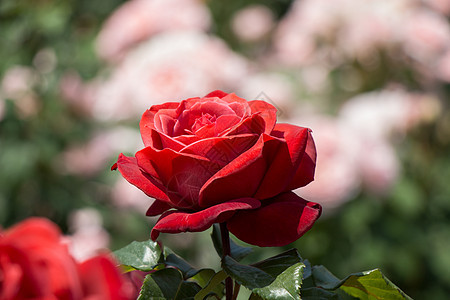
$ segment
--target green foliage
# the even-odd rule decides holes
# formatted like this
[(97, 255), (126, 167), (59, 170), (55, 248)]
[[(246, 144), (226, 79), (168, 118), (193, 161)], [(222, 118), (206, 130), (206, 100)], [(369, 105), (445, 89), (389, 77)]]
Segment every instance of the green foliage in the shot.
[(134, 270), (146, 271), (150, 271), (159, 263), (161, 256), (162, 252), (160, 246), (155, 242), (148, 240), (149, 241), (140, 242), (134, 241), (130, 244), (114, 252), (115, 257), (119, 260), (122, 265), (126, 266), (129, 271)]
[(184, 281), (181, 272), (178, 270), (170, 268), (166, 268), (155, 272), (146, 276), (138, 300), (157, 299), (172, 299), (177, 300), (188, 299), (192, 299), (201, 289), (199, 285), (193, 282)]
[(196, 269), (168, 248), (161, 250), (160, 244), (151, 241), (135, 242), (113, 253), (125, 269), (132, 272), (137, 270), (148, 272), (144, 280), (139, 299), (193, 299), (198, 300), (212, 297), (220, 299), (224, 294), (224, 280), (229, 276), (239, 284), (252, 292), (250, 299), (304, 299), (336, 299), (340, 300), (359, 299), (400, 299), (407, 300), (411, 299), (390, 281), (377, 269), (370, 271), (351, 274), (341, 281), (323, 266), (312, 266), (308, 261), (301, 258), (296, 249), (292, 249), (264, 260), (248, 265), (241, 264), (229, 256), (225, 256), (222, 261), (223, 270), (216, 272), (211, 269)]
[[(33, 71), (32, 95), (39, 108), (37, 114), (24, 116), (14, 99), (5, 98), (5, 111), (0, 123), (0, 224), (4, 229), (32, 215), (49, 217), (67, 233), (67, 222), (72, 211), (87, 206), (95, 207), (104, 217), (106, 229), (111, 233), (112, 248), (119, 248), (134, 239), (145, 239), (148, 235), (148, 222), (142, 213), (134, 213), (111, 206), (111, 195), (107, 190), (119, 175), (108, 173), (113, 156), (101, 172), (86, 176), (66, 174), (60, 168), (58, 160), (63, 152), (72, 146), (85, 143), (96, 130), (106, 128), (112, 124), (98, 124), (68, 107), (60, 98), (60, 80), (67, 71), (75, 70), (85, 81), (105, 72), (104, 65), (94, 53), (94, 39), (105, 20), (124, 0), (77, 0), (57, 1), (1, 0), (0, 5), (0, 24), (2, 41), (0, 49), (0, 70), (1, 78), (12, 66), (24, 66)], [(450, 84), (431, 82), (405, 67), (405, 61), (394, 61), (385, 54), (374, 52), (373, 57), (376, 62), (368, 67), (357, 61), (335, 66), (329, 77), (333, 84), (329, 90), (319, 91), (322, 106), (335, 113), (345, 99), (360, 92), (376, 90), (398, 83), (413, 91), (432, 93), (442, 100), (443, 110), (436, 120), (416, 128), (406, 136), (392, 136), (402, 163), (400, 177), (390, 192), (380, 195), (363, 190), (353, 196), (352, 200), (332, 212), (326, 211), (314, 228), (293, 245), (314, 263), (325, 265), (341, 278), (358, 270), (380, 267), (394, 282), (415, 299), (446, 299), (450, 293), (450, 232), (449, 228), (450, 212), (450, 156), (450, 117), (449, 112)], [(278, 19), (290, 8), (291, 0), (268, 1), (211, 0), (206, 2), (212, 12), (213, 22), (211, 32), (221, 37), (236, 50), (252, 58), (260, 56), (261, 48), (267, 48), (267, 43), (253, 48), (239, 42), (231, 30), (230, 21), (234, 13), (247, 4), (260, 3), (268, 6)], [(362, 81), (360, 90), (350, 91), (343, 89), (340, 83), (351, 70)], [(302, 289), (302, 299), (327, 298), (330, 292), (313, 286)], [(205, 248), (197, 243), (188, 246), (179, 246), (176, 250), (190, 261), (197, 259), (196, 252)], [(43, 50), (54, 54), (56, 61), (47, 71), (39, 67), (36, 58)], [(298, 82), (296, 91), (298, 99), (305, 100), (311, 95)], [(232, 256), (237, 262), (251, 250), (236, 253), (232, 245)], [(266, 258), (274, 250), (260, 249), (254, 254)], [(307, 276), (308, 265), (305, 260), (303, 287), (313, 279)], [(137, 127), (137, 119), (132, 125)]]

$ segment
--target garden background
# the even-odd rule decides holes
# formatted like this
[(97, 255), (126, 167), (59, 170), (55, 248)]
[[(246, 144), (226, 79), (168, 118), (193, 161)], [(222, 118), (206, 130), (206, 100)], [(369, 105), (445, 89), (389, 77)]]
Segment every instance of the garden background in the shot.
[[(255, 1), (133, 0), (129, 1), (51, 0), (1, 0), (0, 6), (0, 225), (6, 228), (30, 216), (45, 216), (57, 223), (72, 242), (72, 250), (79, 259), (87, 258), (101, 248), (119, 249), (134, 240), (147, 240), (154, 220), (144, 215), (152, 200), (109, 169), (121, 151), (130, 155), (142, 147), (138, 127), (141, 114), (153, 104), (205, 95), (216, 88), (249, 99), (263, 99), (278, 107), (280, 120), (312, 128), (318, 151), (316, 181), (296, 192), (306, 199), (322, 203), (323, 214), (310, 232), (287, 248), (294, 247), (314, 264), (323, 264), (340, 278), (350, 273), (379, 267), (386, 276), (414, 299), (446, 299), (450, 290), (450, 3), (446, 0), (299, 0)], [(160, 240), (198, 267), (220, 264), (207, 233), (162, 235)], [(279, 248), (258, 248), (255, 255), (261, 259), (279, 253)]]

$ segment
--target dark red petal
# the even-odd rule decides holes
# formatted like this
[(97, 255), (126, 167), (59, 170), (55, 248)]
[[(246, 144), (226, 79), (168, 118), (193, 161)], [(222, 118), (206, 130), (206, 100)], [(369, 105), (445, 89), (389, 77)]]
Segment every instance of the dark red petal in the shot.
[(172, 206), (165, 202), (157, 200), (155, 200), (148, 209), (146, 213), (146, 216), (155, 216), (159, 215), (172, 208)]
[(174, 149), (172, 150), (178, 151), (185, 147), (186, 145), (165, 134), (161, 132), (159, 132), (151, 128), (148, 132), (147, 139), (146, 138), (147, 143), (146, 147), (151, 147), (160, 150), (167, 148)]
[(143, 141), (145, 146), (149, 146), (151, 142), (151, 129), (156, 129), (155, 124), (155, 115), (161, 110), (165, 111), (167, 114), (171, 114), (171, 117), (176, 117), (176, 115), (172, 112), (176, 112), (176, 109), (180, 103), (170, 102), (159, 105), (152, 106), (149, 110), (145, 111), (140, 121), (140, 130)]
[(230, 136), (204, 139), (191, 144), (180, 151), (180, 153), (187, 153), (197, 155), (208, 158), (209, 160), (213, 161), (222, 167), (229, 163), (241, 154), (246, 151), (254, 145), (258, 139), (258, 136), (254, 134), (243, 134), (243, 135)]
[(169, 202), (169, 199), (164, 190), (160, 188), (156, 185), (142, 172), (137, 163), (137, 159), (134, 157), (128, 157), (120, 153), (117, 163), (118, 169), (124, 178), (130, 183), (134, 185), (143, 191), (147, 195), (156, 199), (163, 201)]
[(309, 129), (288, 124), (277, 124), (274, 131), (271, 134), (287, 141), (281, 145), (273, 158), (262, 182), (261, 183), (260, 187), (254, 197), (258, 199), (265, 199), (273, 197), (285, 191), (287, 187), (292, 181), (299, 167), (306, 148), (309, 133)]
[(230, 218), (236, 211), (254, 209), (260, 207), (260, 201), (252, 198), (244, 198), (240, 199), (237, 199), (216, 205), (197, 212), (191, 213), (179, 211), (169, 211), (163, 214), (152, 229), (151, 236), (152, 240), (156, 240), (161, 232), (168, 233), (177, 233), (189, 231), (190, 232), (198, 232), (206, 230), (214, 223), (219, 223), (224, 222)]
[(268, 202), (265, 201), (263, 206), (256, 210), (248, 211), (240, 211), (227, 221), (228, 229), (238, 238), (247, 243), (263, 247), (276, 246), (284, 246), (295, 241), (310, 229), (321, 214), (321, 206), (316, 203), (307, 201), (299, 197), (291, 191), (280, 195), (272, 199)]
[(136, 153), (137, 162), (140, 167), (151, 176), (158, 179), (165, 188), (166, 192), (171, 200), (170, 202), (174, 207), (186, 209), (198, 209), (198, 195), (201, 188), (208, 179), (220, 168), (215, 162), (211, 162), (206, 158), (196, 155), (176, 152), (171, 149), (156, 150), (150, 147), (147, 147)]
[(308, 137), (305, 152), (302, 158), (299, 166), (295, 175), (293, 179), (289, 185), (286, 190), (292, 190), (306, 185), (314, 180), (316, 161), (316, 150), (314, 141), (312, 137), (311, 130), (308, 130)]
[(256, 114), (253, 115), (244, 119), (243, 121), (236, 125), (232, 127), (228, 130), (223, 133), (222, 135), (232, 136), (233, 135), (249, 133), (261, 134), (265, 132), (266, 130), (266, 124), (264, 120), (260, 115)]
[(205, 96), (204, 97), (204, 98), (208, 98), (215, 97), (222, 98), (226, 96), (227, 94), (228, 96), (228, 94), (220, 90), (216, 90), (211, 92)]
[(264, 133), (269, 134), (273, 129), (276, 123), (277, 117), (276, 112), (277, 114), (277, 110), (274, 106), (267, 102), (259, 100), (248, 101), (252, 114), (259, 113), (260, 116), (264, 119), (265, 123), (265, 129)]
[(232, 199), (247, 197), (253, 197), (259, 186), (274, 155), (279, 147), (283, 142), (275, 138), (263, 134), (252, 148), (243, 153), (215, 174), (208, 180), (200, 191), (199, 201), (200, 207), (206, 207)]

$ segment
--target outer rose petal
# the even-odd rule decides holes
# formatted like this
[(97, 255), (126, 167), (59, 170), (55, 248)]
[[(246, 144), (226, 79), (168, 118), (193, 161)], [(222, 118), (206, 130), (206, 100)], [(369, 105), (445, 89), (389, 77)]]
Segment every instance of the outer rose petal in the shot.
[(147, 147), (152, 147), (159, 150), (166, 148), (169, 148), (178, 151), (187, 146), (183, 143), (163, 133), (157, 131), (153, 129), (148, 129), (148, 132), (147, 132), (149, 136), (146, 137), (146, 142), (148, 143)]
[(170, 201), (168, 197), (164, 191), (151, 182), (149, 178), (143, 173), (137, 164), (137, 159), (134, 157), (128, 157), (120, 153), (118, 160), (116, 164), (117, 168), (124, 178), (130, 183), (141, 189), (144, 193), (150, 197), (167, 202)]
[(159, 110), (163, 110), (172, 117), (175, 118), (176, 116), (176, 109), (179, 105), (179, 103), (173, 102), (170, 102), (159, 105), (155, 105), (153, 106), (143, 114), (139, 124), (140, 128), (141, 135), (145, 146), (150, 146), (152, 141), (151, 134), (151, 129), (156, 129), (155, 124), (155, 115)]
[(258, 100), (252, 100), (254, 101), (249, 101), (248, 103), (251, 109), (251, 114), (259, 113), (260, 116), (264, 119), (265, 123), (265, 129), (264, 133), (269, 134), (273, 129), (276, 123), (277, 119), (277, 109), (272, 105), (264, 101)]
[(295, 189), (306, 185), (314, 180), (316, 161), (316, 157), (317, 155), (314, 141), (311, 134), (311, 130), (308, 133), (308, 138), (306, 147), (305, 152), (302, 158), (299, 166), (295, 175), (293, 179), (287, 188), (286, 191)]
[(228, 95), (228, 93), (226, 93), (220, 90), (216, 90), (212, 92), (211, 92), (205, 96), (203, 97), (206, 98), (215, 97), (222, 98)]
[(288, 192), (272, 198), (270, 202), (256, 210), (238, 212), (231, 218), (227, 221), (228, 229), (239, 239), (250, 244), (263, 247), (274, 246), (283, 246), (293, 242), (299, 238), (310, 229), (321, 214), (321, 206), (316, 203), (307, 201), (299, 197), (292, 192)]
[[(15, 278), (5, 278), (5, 282), (11, 284), (15, 281), (16, 286), (19, 290), (15, 291), (14, 299), (26, 299), (55, 296), (55, 299), (80, 299), (81, 295), (81, 291), (76, 264), (74, 260), (70, 255), (66, 246), (61, 241), (60, 230), (55, 224), (44, 218), (30, 218), (5, 231), (3, 236), (0, 236), (0, 252), (7, 257), (0, 255), (1, 267), (5, 262), (7, 269), (10, 265), (21, 268), (15, 271), (20, 273), (19, 283)], [(5, 276), (10, 276), (11, 274), (4, 273)], [(3, 296), (0, 290), (0, 295)]]
[(198, 232), (206, 230), (214, 223), (220, 223), (227, 220), (239, 210), (249, 210), (258, 208), (262, 204), (258, 200), (251, 198), (243, 198), (221, 203), (197, 212), (192, 213), (177, 211), (169, 211), (162, 215), (153, 228), (151, 234), (152, 240), (156, 240), (161, 232), (170, 233), (177, 233), (189, 231), (190, 232)]
[(198, 200), (199, 191), (204, 184), (220, 167), (215, 163), (201, 156), (177, 152), (167, 148), (162, 150), (156, 150), (150, 147), (146, 147), (136, 153), (137, 162), (140, 167), (153, 178), (159, 180), (163, 186), (167, 195), (170, 199), (170, 204), (177, 208), (192, 210), (199, 209)]
[(306, 146), (307, 146), (308, 136), (310, 136), (309, 129), (288, 124), (277, 124), (272, 134), (273, 135), (284, 139), (286, 142), (278, 148), (278, 150), (273, 159), (255, 196), (258, 199), (265, 199), (273, 197), (285, 191), (287, 186), (291, 183), (298, 169), (304, 155)]
[(241, 154), (246, 151), (254, 145), (258, 139), (258, 135), (254, 134), (244, 134), (240, 135), (203, 139), (191, 144), (180, 151), (180, 153), (187, 153), (205, 157), (216, 163), (221, 167), (225, 166)]
[(157, 200), (155, 200), (149, 208), (146, 213), (146, 216), (155, 216), (159, 215), (172, 208), (173, 208), (172, 206), (165, 202)]
[(79, 271), (82, 282), (82, 284), (84, 295), (84, 299), (100, 299), (121, 300), (125, 300), (129, 298), (126, 294), (125, 285), (118, 269), (108, 256), (104, 255), (100, 255), (86, 261), (79, 265)]
[(204, 185), (200, 191), (199, 198), (199, 203), (201, 207), (206, 207), (220, 203), (232, 199), (247, 197), (253, 197), (257, 190), (274, 156), (277, 152), (279, 147), (283, 142), (276, 138), (262, 134), (254, 146), (239, 156), (212, 176)]

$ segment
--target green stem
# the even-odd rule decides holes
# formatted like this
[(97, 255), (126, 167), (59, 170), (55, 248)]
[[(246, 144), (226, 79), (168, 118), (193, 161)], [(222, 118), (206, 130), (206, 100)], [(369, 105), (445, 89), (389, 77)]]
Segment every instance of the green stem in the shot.
[[(229, 236), (229, 231), (228, 231), (226, 223), (224, 222), (225, 223), (220, 223), (221, 236), (222, 242), (222, 258), (223, 260), (226, 255), (231, 255), (230, 241)], [(225, 280), (226, 296), (226, 300), (232, 300), (233, 296), (233, 282), (231, 277), (227, 277)]]

